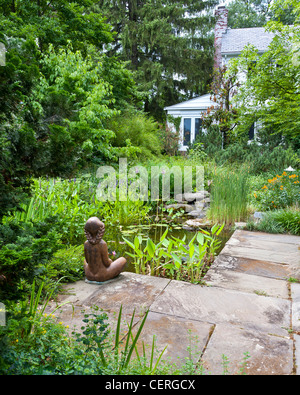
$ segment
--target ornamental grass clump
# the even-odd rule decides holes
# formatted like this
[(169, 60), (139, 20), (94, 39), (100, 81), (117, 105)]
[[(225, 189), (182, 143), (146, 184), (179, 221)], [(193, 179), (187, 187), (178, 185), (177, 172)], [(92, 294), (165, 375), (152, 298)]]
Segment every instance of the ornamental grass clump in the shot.
[(282, 208), (290, 207), (294, 205), (299, 207), (300, 199), (300, 179), (299, 172), (287, 173), (285, 170), (281, 175), (277, 175), (272, 178), (268, 179), (262, 188), (254, 193), (254, 197), (260, 210), (264, 211), (281, 209)]
[(241, 221), (246, 219), (248, 212), (248, 198), (249, 192), (248, 173), (245, 168), (238, 171), (229, 171), (226, 169), (216, 170), (213, 179), (211, 193), (211, 199), (210, 216), (213, 221), (224, 222), (227, 224), (231, 224), (237, 221)]

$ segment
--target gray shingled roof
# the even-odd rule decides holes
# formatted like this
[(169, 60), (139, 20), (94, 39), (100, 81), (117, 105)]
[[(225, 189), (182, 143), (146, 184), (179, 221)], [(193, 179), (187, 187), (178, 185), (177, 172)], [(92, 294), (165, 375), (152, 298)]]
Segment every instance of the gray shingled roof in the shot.
[(228, 54), (239, 53), (243, 50), (246, 45), (250, 44), (255, 46), (261, 53), (266, 51), (274, 36), (274, 34), (266, 31), (264, 27), (257, 27), (255, 28), (229, 29), (223, 34), (222, 41), (222, 46), (221, 50), (222, 54)]

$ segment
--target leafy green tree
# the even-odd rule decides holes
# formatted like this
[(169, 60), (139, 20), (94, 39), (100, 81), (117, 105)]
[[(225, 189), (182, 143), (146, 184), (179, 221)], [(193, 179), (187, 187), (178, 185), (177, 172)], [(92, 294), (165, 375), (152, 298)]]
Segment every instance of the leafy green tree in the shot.
[(264, 26), (267, 22), (270, 15), (270, 7), (272, 0), (234, 0), (229, 3), (228, 8), (228, 26), (232, 28), (243, 28), (260, 27)]
[(259, 55), (257, 50), (252, 47), (247, 47), (243, 52), (241, 57), (234, 61), (228, 73), (237, 72), (241, 73), (245, 76), (245, 81), (240, 88), (237, 95), (234, 97), (233, 104), (238, 107), (239, 117), (239, 125), (237, 130), (241, 131), (249, 126), (256, 119), (263, 127), (274, 133), (282, 134), (284, 136), (290, 136), (294, 138), (300, 134), (300, 99), (299, 92), (300, 70), (300, 38), (299, 21), (300, 9), (299, 4), (292, 0), (286, 1), (276, 1), (273, 7), (275, 15), (279, 7), (281, 13), (281, 7), (295, 5), (295, 24), (291, 26), (285, 26), (281, 23), (277, 22), (273, 22), (269, 24), (269, 30), (273, 32), (275, 36), (267, 51), (263, 55)]
[(203, 115), (203, 126), (214, 133), (213, 125), (218, 125), (222, 136), (222, 144), (223, 148), (227, 148), (227, 147), (233, 139), (235, 127), (237, 126), (237, 109), (232, 104), (232, 98), (236, 95), (240, 85), (237, 73), (233, 71), (229, 74), (225, 65), (224, 67), (214, 71), (214, 75), (213, 82), (211, 86), (211, 99), (215, 104), (209, 107)]
[(29, 185), (29, 177), (46, 174), (66, 176), (87, 160), (111, 160), (110, 141), (114, 134), (106, 128), (106, 120), (125, 104), (134, 106), (139, 99), (131, 72), (118, 60), (103, 53), (103, 46), (112, 41), (111, 27), (106, 23), (100, 13), (90, 10), (96, 0), (79, 0), (71, 2), (60, 0), (44, 1), (15, 0), (9, 1), (0, 0), (0, 40), (6, 47), (6, 66), (0, 66), (0, 114), (0, 141), (1, 145), (0, 170), (0, 217), (7, 211), (17, 206)]
[(101, 58), (93, 47), (87, 49), (88, 55), (84, 58), (80, 51), (74, 52), (70, 46), (55, 52), (51, 45), (49, 52), (42, 57), (42, 75), (32, 94), (29, 98), (28, 106), (31, 116), (34, 116), (35, 122), (31, 124), (38, 138), (36, 154), (34, 159), (33, 168), (38, 171), (54, 175), (69, 173), (77, 165), (83, 164), (92, 153), (101, 158), (107, 158), (112, 159), (110, 153), (110, 141), (114, 134), (105, 128), (105, 120), (115, 114), (116, 110), (112, 108), (113, 99), (111, 86), (103, 78), (103, 74)]
[(218, 4), (217, 0), (202, 1), (184, 0), (149, 0), (145, 1), (135, 0), (100, 0), (99, 5), (101, 10), (117, 33), (111, 46), (110, 53), (117, 54), (124, 60), (128, 60), (131, 69), (135, 72), (136, 80), (141, 88), (145, 93), (145, 100), (144, 109), (158, 119), (163, 117), (163, 107), (205, 92), (212, 72), (213, 56), (213, 35), (214, 19), (212, 15), (212, 7)]
[(273, 0), (232, 0), (228, 5), (228, 26), (231, 28), (240, 28), (263, 27), (269, 20), (279, 21), (286, 25), (292, 24), (295, 19), (293, 11), (295, 6), (291, 5), (285, 6), (281, 8), (282, 12), (275, 11), (273, 4)]
[(74, 49), (84, 49), (86, 44), (93, 44), (101, 48), (103, 43), (109, 43), (112, 39), (112, 35), (109, 27), (100, 13), (92, 12), (91, 8), (96, 2), (96, 0), (75, 0), (71, 2), (64, 0), (0, 0), (0, 31), (9, 37), (17, 37), (29, 40), (35, 40), (41, 52), (47, 50), (50, 43), (56, 47), (64, 45), (70, 40)]

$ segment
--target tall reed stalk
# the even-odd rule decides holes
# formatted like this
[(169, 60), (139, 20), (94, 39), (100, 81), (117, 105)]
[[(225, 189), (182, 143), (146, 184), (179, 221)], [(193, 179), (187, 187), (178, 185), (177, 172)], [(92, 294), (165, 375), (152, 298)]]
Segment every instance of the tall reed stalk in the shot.
[(247, 169), (242, 169), (235, 171), (228, 171), (228, 169), (218, 169), (214, 174), (211, 193), (211, 199), (210, 216), (213, 221), (224, 222), (230, 224), (236, 221), (245, 220), (247, 216), (247, 209), (249, 192), (248, 175)]

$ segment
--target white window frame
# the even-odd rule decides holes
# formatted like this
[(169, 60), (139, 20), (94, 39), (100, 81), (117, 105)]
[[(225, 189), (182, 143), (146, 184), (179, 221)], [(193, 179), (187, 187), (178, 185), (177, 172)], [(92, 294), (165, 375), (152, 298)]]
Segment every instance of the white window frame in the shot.
[[(196, 119), (201, 119), (201, 114), (196, 114), (198, 115), (183, 115), (181, 121), (181, 128), (180, 126), (181, 134), (181, 140), (182, 142), (181, 147), (180, 149), (185, 150), (189, 149), (187, 145), (184, 145), (184, 120), (187, 119), (191, 119), (191, 141), (189, 142), (193, 143), (195, 140), (195, 129)], [(203, 125), (201, 129), (203, 130)]]

